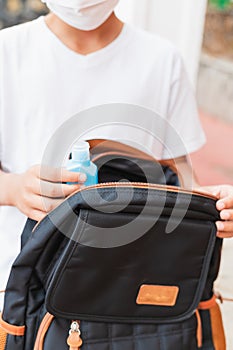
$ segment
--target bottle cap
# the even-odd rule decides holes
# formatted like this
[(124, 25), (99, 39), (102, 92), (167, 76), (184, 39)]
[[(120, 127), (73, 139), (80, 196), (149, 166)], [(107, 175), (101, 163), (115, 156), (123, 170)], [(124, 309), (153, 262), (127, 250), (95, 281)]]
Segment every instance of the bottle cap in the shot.
[(89, 149), (90, 147), (88, 142), (84, 141), (79, 141), (73, 146), (72, 151), (72, 160), (77, 161), (85, 161), (90, 160), (90, 156)]

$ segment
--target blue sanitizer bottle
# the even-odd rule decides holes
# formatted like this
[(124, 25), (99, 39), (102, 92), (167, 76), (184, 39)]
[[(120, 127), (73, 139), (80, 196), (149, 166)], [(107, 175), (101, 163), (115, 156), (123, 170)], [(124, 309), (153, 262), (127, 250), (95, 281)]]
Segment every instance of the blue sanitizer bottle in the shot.
[(98, 183), (98, 171), (97, 167), (94, 163), (90, 161), (89, 143), (84, 141), (78, 141), (80, 142), (76, 143), (72, 149), (71, 154), (71, 159), (68, 160), (67, 165), (67, 169), (70, 171), (84, 173), (86, 174), (87, 178), (86, 182), (84, 184), (85, 186), (94, 185)]

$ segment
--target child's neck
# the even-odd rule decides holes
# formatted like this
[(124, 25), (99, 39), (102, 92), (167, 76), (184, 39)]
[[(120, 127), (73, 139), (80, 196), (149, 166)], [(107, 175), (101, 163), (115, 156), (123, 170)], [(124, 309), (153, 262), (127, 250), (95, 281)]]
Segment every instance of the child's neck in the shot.
[(80, 30), (70, 26), (63, 21), (54, 14), (51, 13), (45, 17), (45, 21), (50, 30), (58, 37), (61, 41), (65, 45), (72, 50), (80, 54), (85, 55), (92, 53), (101, 49), (109, 44), (118, 37), (123, 27), (123, 23), (116, 17), (114, 13), (99, 27), (95, 30), (87, 31)]

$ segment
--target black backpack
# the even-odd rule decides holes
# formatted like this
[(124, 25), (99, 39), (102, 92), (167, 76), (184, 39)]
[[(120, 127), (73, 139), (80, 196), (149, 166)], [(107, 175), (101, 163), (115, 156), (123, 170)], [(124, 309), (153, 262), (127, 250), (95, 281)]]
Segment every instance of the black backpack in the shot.
[[(13, 265), (6, 290), (4, 307), (0, 322), (0, 350), (79, 350), (168, 350), (193, 350), (199, 348), (213, 350), (225, 350), (225, 343), (219, 309), (213, 294), (213, 283), (218, 273), (220, 259), (222, 240), (216, 237), (215, 221), (219, 219), (214, 198), (174, 187), (164, 185), (146, 184), (142, 169), (151, 166), (150, 161), (131, 160), (117, 158), (106, 162), (99, 171), (100, 185), (86, 188), (74, 194), (36, 225), (32, 220), (28, 220), (22, 236), (22, 250)], [(177, 178), (170, 169), (164, 168), (164, 182), (177, 185)], [(117, 181), (123, 178), (135, 182), (115, 183), (105, 181)], [(217, 324), (217, 338), (212, 327)], [(157, 177), (156, 183), (163, 181)]]

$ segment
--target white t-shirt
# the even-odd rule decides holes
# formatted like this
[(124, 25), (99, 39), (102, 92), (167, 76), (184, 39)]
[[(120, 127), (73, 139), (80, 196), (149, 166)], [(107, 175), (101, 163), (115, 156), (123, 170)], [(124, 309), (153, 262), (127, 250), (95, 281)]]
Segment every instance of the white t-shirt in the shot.
[[(43, 16), (31, 22), (0, 31), (0, 158), (3, 169), (10, 172), (24, 172), (32, 165), (41, 163), (41, 159), (45, 148), (54, 131), (68, 119), (78, 112), (97, 105), (112, 103), (125, 103), (141, 106), (157, 112), (174, 126), (184, 142), (188, 153), (193, 152), (204, 144), (205, 138), (198, 119), (198, 115), (194, 96), (186, 75), (181, 58), (176, 49), (168, 42), (156, 36), (130, 26), (125, 25), (120, 35), (110, 44), (97, 52), (84, 56), (76, 53), (65, 46), (50, 30), (44, 20)], [(0, 290), (4, 289), (11, 265), (20, 248), (20, 235), (27, 218), (15, 208), (6, 206), (0, 208)], [(174, 157), (183, 155), (179, 149), (174, 149)], [(111, 130), (107, 129), (104, 135), (95, 136), (111, 137)], [(138, 140), (138, 136), (132, 133), (131, 138)], [(145, 138), (139, 141), (147, 145), (147, 139)], [(165, 153), (161, 157), (167, 157)]]

